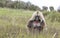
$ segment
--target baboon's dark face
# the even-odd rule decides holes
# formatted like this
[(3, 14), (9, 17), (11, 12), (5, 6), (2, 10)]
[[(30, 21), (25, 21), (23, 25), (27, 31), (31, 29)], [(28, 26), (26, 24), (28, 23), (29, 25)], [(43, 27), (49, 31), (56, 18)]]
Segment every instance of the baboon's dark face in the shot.
[(34, 21), (41, 21), (40, 16), (37, 15), (37, 17), (36, 15)]

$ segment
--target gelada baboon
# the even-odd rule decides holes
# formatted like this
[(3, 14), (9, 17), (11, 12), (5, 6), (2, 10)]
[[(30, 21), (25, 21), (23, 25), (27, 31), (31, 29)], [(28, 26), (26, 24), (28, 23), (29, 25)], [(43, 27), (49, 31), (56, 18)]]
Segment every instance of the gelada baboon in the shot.
[(27, 24), (28, 31), (31, 32), (33, 28), (33, 32), (36, 28), (39, 32), (43, 30), (46, 25), (46, 23), (43, 15), (42, 12), (38, 11), (34, 12), (32, 16), (29, 20)]

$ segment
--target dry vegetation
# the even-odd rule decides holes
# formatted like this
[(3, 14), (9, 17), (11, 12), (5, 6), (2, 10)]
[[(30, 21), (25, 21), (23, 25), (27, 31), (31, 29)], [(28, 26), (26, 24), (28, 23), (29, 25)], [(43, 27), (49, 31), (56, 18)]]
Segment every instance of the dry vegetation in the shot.
[(34, 11), (25, 10), (21, 9), (22, 10), (18, 9), (20, 10), (16, 9), (13, 9), (5, 8), (0, 8), (0, 38), (52, 38), (52, 37), (56, 32), (55, 38), (60, 38), (60, 13), (56, 12), (45, 12), (43, 13), (45, 17), (48, 29), (49, 30), (41, 32), (39, 35), (33, 35), (31, 34), (29, 35), (25, 32), (28, 32), (26, 30), (26, 26), (27, 22), (31, 16)]

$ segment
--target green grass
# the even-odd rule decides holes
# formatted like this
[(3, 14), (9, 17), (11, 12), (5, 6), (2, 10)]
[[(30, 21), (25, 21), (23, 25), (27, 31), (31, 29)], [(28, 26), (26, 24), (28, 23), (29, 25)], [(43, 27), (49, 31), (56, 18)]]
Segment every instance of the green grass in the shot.
[(27, 22), (31, 16), (34, 11), (25, 10), (21, 9), (14, 9), (4, 8), (0, 8), (0, 38), (52, 38), (53, 35), (56, 31), (57, 35), (54, 37), (59, 38), (60, 38), (60, 13), (56, 12), (46, 12), (42, 13), (44, 14), (47, 25), (48, 30), (46, 31), (41, 32), (39, 35), (31, 35), (33, 34), (28, 35), (26, 29)]

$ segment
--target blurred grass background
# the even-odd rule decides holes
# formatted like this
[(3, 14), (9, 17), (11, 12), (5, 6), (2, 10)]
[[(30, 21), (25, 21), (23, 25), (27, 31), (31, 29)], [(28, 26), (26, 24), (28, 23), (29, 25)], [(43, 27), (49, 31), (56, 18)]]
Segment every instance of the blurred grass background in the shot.
[(0, 38), (53, 38), (51, 37), (55, 34), (53, 33), (57, 33), (55, 37), (56, 38), (60, 38), (60, 13), (55, 11), (49, 12), (50, 11), (45, 11), (43, 12), (47, 25), (48, 30), (46, 31), (41, 32), (38, 36), (34, 35), (28, 35), (26, 30), (26, 26), (27, 22), (31, 16), (33, 12), (36, 12), (34, 11), (26, 10), (20, 9), (16, 9), (4, 8), (0, 8)]

